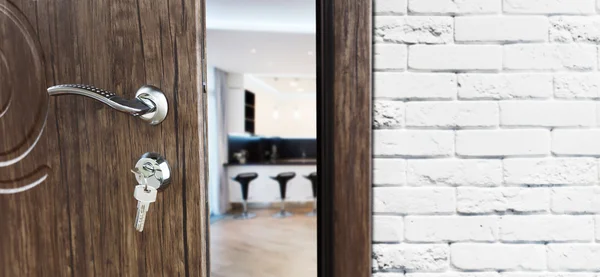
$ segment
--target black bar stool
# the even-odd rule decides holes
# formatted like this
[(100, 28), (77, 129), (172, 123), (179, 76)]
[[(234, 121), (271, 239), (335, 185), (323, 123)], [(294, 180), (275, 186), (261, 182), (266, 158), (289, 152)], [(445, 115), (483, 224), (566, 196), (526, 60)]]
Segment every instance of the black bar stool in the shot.
[(313, 172), (306, 176), (303, 176), (310, 181), (312, 186), (312, 191), (314, 199), (313, 208), (313, 210), (311, 212), (307, 213), (307, 216), (316, 216), (317, 214), (317, 193), (318, 179), (317, 172)]
[(274, 177), (269, 177), (271, 178), (279, 183), (281, 200), (281, 210), (277, 213), (273, 215), (273, 217), (278, 218), (283, 218), (288, 217), (292, 215), (293, 214), (285, 210), (285, 200), (286, 196), (287, 182), (292, 179), (296, 176), (296, 173), (292, 172), (283, 172)]
[(248, 213), (247, 207), (247, 203), (249, 191), (249, 186), (250, 182), (258, 177), (258, 173), (241, 173), (231, 179), (238, 182), (239, 182), (241, 186), (243, 203), (243, 211), (241, 214), (234, 216), (234, 219), (250, 219), (256, 217), (256, 214), (252, 213)]

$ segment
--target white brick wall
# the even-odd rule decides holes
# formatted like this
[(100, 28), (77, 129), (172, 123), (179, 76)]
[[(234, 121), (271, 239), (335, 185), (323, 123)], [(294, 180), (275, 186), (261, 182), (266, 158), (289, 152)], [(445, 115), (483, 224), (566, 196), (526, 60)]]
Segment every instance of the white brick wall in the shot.
[(481, 271), (500, 270), (508, 270), (513, 271), (517, 270), (532, 271), (539, 271), (545, 269), (547, 266), (545, 254), (545, 246), (537, 244), (504, 244), (470, 243), (456, 243), (451, 245), (451, 262), (453, 266), (460, 270), (477, 270)]
[(461, 1), (449, 0), (409, 0), (410, 5), (409, 8), (410, 12), (417, 14), (440, 14), (444, 15), (455, 14), (483, 14), (496, 13), (501, 10), (501, 1), (477, 0), (465, 0)]
[(588, 71), (595, 70), (597, 66), (597, 47), (593, 45), (583, 44), (513, 44), (504, 46), (504, 70), (537, 70), (556, 71), (565, 70)]
[(374, 127), (373, 200), (373, 277), (600, 277), (600, 0), (374, 0)]
[(460, 42), (542, 42), (548, 40), (548, 18), (543, 16), (462, 16), (455, 18), (455, 41)]
[(414, 45), (409, 47), (408, 67), (415, 70), (438, 71), (488, 71), (499, 70), (502, 66), (502, 47), (495, 45)]

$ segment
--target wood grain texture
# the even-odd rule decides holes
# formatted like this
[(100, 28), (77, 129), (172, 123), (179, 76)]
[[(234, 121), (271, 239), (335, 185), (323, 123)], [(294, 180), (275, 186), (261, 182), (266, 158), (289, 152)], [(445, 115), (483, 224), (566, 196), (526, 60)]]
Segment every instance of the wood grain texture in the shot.
[(348, 276), (365, 277), (371, 275), (371, 121), (371, 0), (334, 0), (330, 1), (319, 1), (319, 59), (320, 63), (318, 72), (321, 89), (319, 129), (320, 151), (319, 169), (322, 183), (332, 185), (322, 188), (320, 205), (319, 235), (320, 276)]
[[(11, 167), (0, 167), (0, 181), (12, 182), (30, 171), (34, 163), (47, 167), (47, 179), (32, 190), (18, 194), (0, 196), (0, 276), (208, 276), (208, 232), (206, 185), (205, 96), (202, 85), (205, 73), (204, 22), (204, 1), (200, 0), (109, 0), (99, 1), (77, 0), (0, 0), (4, 4), (14, 6), (27, 20), (43, 56), (43, 76), (31, 81), (31, 70), (15, 69), (9, 73), (23, 83), (36, 81), (45, 82), (44, 87), (64, 83), (84, 83), (112, 90), (127, 98), (132, 98), (140, 85), (151, 84), (161, 88), (169, 101), (169, 115), (161, 125), (153, 126), (83, 97), (63, 96), (50, 99), (44, 133), (32, 152), (23, 160)], [(156, 204), (151, 205), (144, 232), (138, 234), (133, 227), (136, 203), (133, 197), (134, 177), (129, 171), (141, 154), (151, 151), (164, 155), (171, 165), (173, 175), (171, 187), (159, 194)], [(15, 131), (0, 124), (1, 144)], [(0, 37), (0, 49), (11, 46), (10, 34)], [(36, 91), (37, 97), (44, 97), (45, 91)], [(16, 84), (4, 85), (15, 91)], [(26, 97), (28, 93), (20, 93), (15, 97)]]

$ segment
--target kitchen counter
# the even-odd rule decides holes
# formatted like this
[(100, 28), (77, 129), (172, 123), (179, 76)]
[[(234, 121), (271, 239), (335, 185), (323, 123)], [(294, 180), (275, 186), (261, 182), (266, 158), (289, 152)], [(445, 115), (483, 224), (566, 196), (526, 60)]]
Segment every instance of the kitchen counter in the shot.
[(318, 160), (314, 159), (281, 159), (273, 162), (269, 161), (257, 162), (248, 162), (243, 164), (237, 163), (225, 163), (224, 166), (268, 166), (291, 165), (316, 165)]

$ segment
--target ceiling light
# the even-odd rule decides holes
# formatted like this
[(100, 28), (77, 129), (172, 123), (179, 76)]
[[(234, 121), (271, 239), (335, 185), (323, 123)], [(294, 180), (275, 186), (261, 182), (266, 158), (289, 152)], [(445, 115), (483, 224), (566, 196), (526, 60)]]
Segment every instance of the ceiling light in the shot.
[(314, 54), (313, 51), (309, 51), (308, 54), (310, 56), (312, 56)]
[(301, 115), (300, 114), (299, 110), (297, 108), (294, 112), (294, 117), (295, 119), (299, 119)]
[(252, 48), (250, 51), (250, 53), (254, 54), (258, 51), (254, 48)]
[(298, 83), (294, 81), (292, 81), (291, 83), (290, 81), (290, 86), (295, 87), (299, 84)]
[(272, 115), (274, 119), (278, 119), (279, 117), (279, 113), (277, 109), (274, 110)]
[(302, 88), (298, 88), (297, 91), (300, 92), (304, 92), (304, 89)]

